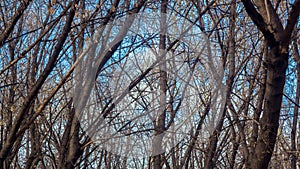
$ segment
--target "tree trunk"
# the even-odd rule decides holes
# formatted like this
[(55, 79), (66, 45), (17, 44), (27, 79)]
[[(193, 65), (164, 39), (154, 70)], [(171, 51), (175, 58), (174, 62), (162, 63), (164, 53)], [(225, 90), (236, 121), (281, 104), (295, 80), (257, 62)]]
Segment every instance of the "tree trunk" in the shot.
[[(7, 139), (0, 151), (0, 167), (4, 162), (11, 152), (12, 149), (14, 144), (18, 138), (17, 137), (18, 132), (20, 128), (21, 128), (25, 118), (24, 118), (26, 114), (29, 110), (39, 91), (43, 85), (49, 75), (53, 69), (65, 42), (68, 36), (68, 34), (71, 30), (71, 26), (75, 15), (75, 11), (76, 10), (72, 9), (66, 19), (66, 22), (61, 34), (60, 38), (58, 40), (52, 55), (49, 60), (45, 68), (36, 82), (33, 86), (27, 97), (24, 100), (23, 104), (20, 109), (20, 110), (17, 114), (15, 119), (14, 124), (11, 129)], [(74, 2), (70, 2), (75, 6), (76, 3), (77, 5), (77, 0)], [(23, 134), (24, 133), (19, 133), (19, 135)]]
[(294, 108), (294, 112), (292, 128), (291, 135), (291, 149), (292, 153), (291, 160), (291, 167), (292, 169), (296, 169), (297, 167), (297, 152), (296, 143), (297, 141), (296, 136), (297, 130), (298, 114), (299, 106), (298, 108), (299, 103), (300, 89), (300, 56), (299, 56), (297, 43), (295, 41), (294, 46), (295, 56), (294, 60), (295, 60), (297, 64), (296, 68), (297, 72), (297, 86), (296, 93), (295, 104), (297, 104)]
[(282, 99), (286, 76), (286, 71), (288, 64), (288, 47), (290, 43), (292, 33), (296, 23), (297, 23), (300, 11), (300, 0), (295, 1), (289, 13), (286, 26), (284, 28), (282, 22), (273, 5), (269, 0), (265, 0), (255, 1), (255, 5), (249, 0), (241, 0), (249, 16), (257, 27), (262, 33), (267, 43), (267, 54), (265, 57), (267, 72), (266, 86), (263, 113), (260, 123), (260, 131), (254, 151), (250, 158), (248, 158), (248, 162), (251, 166), (252, 169), (267, 169), (270, 162), (277, 138), (277, 132), (279, 125), (279, 121)]
[(154, 126), (154, 135), (152, 149), (154, 154), (153, 159), (153, 169), (161, 169), (162, 167), (163, 161), (162, 157), (163, 158), (161, 154), (163, 149), (162, 145), (163, 133), (165, 131), (166, 105), (167, 80), (166, 63), (166, 57), (162, 55), (166, 55), (165, 51), (166, 49), (166, 39), (167, 27), (166, 20), (167, 6), (168, 0), (162, 0), (161, 3), (161, 11), (160, 32), (160, 37), (159, 50), (160, 58), (162, 58), (162, 60), (159, 64), (160, 75), (159, 80), (159, 102), (160, 107), (159, 108)]
[(286, 75), (285, 75), (288, 63), (288, 55), (285, 49), (283, 51), (279, 45), (271, 48), (269, 52), (267, 58), (267, 70), (268, 68), (267, 76), (267, 80), (265, 97), (264, 106), (264, 112), (262, 118), (260, 122), (260, 130), (259, 137), (257, 141), (257, 145), (255, 149), (254, 157), (250, 158), (251, 162), (251, 168), (256, 169), (260, 169), (267, 168), (273, 152), (276, 141), (278, 127), (279, 125), (279, 121), (281, 105)]

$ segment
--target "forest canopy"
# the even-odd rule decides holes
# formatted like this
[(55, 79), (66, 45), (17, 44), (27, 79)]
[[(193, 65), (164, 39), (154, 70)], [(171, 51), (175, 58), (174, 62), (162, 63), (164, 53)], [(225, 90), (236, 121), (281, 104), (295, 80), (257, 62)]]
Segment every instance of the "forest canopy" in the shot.
[(299, 98), (300, 94), (300, 0), (211, 0), (67, 0), (63, 1), (51, 0), (1, 0), (0, 5), (0, 169), (19, 168), (65, 169), (78, 168), (118, 168), (180, 169), (203, 168), (207, 169), (220, 168), (248, 168), (255, 169), (278, 168), (299, 168), (300, 164)]

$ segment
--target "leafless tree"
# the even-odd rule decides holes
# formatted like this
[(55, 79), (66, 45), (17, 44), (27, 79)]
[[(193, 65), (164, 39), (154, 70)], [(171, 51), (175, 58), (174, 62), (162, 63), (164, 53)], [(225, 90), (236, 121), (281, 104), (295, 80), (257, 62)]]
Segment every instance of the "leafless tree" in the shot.
[(17, 168), (147, 168), (159, 169), (204, 168), (299, 168), (299, 96), (300, 90), (299, 25), (300, 0), (291, 1), (281, 0), (243, 0), (239, 1), (169, 0), (69, 0), (65, 1), (49, 0), (2, 0), (0, 4), (0, 169)]

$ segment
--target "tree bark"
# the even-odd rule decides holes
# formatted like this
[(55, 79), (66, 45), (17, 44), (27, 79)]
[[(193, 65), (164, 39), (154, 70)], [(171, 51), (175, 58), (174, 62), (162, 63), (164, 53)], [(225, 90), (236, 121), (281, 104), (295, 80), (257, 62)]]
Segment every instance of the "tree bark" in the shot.
[(292, 128), (291, 135), (291, 149), (292, 153), (291, 158), (291, 167), (292, 169), (296, 169), (297, 167), (297, 150), (296, 145), (297, 141), (296, 136), (297, 130), (298, 116), (299, 106), (298, 108), (299, 103), (300, 91), (300, 56), (298, 52), (298, 46), (296, 41), (294, 44), (294, 50), (295, 54), (294, 59), (296, 62), (297, 63), (296, 68), (297, 73), (296, 78), (297, 76), (296, 94), (295, 100), (294, 111)]
[(166, 35), (167, 31), (166, 16), (167, 10), (168, 0), (162, 0), (161, 3), (161, 11), (160, 32), (160, 39), (159, 46), (160, 58), (162, 58), (162, 60), (159, 64), (159, 97), (159, 108), (154, 126), (154, 135), (152, 149), (152, 153), (154, 153), (153, 160), (153, 169), (161, 169), (163, 164), (163, 159), (162, 153), (161, 155), (163, 149), (162, 145), (163, 133), (165, 130), (166, 126), (165, 122), (166, 114), (166, 97), (167, 87), (166, 56)]
[(267, 168), (271, 159), (277, 137), (277, 132), (279, 125), (279, 121), (282, 99), (286, 76), (286, 71), (288, 64), (288, 47), (290, 43), (291, 33), (298, 19), (300, 10), (300, 0), (295, 1), (290, 11), (286, 27), (284, 29), (280, 19), (273, 6), (269, 0), (264, 0), (256, 1), (257, 9), (250, 0), (242, 0), (242, 1), (247, 12), (255, 24), (262, 33), (267, 43), (268, 51), (265, 58), (267, 69), (266, 89), (265, 94), (263, 113), (260, 123), (260, 130), (259, 134), (252, 157), (250, 157), (248, 163), (251, 163), (251, 168), (256, 169), (263, 169)]

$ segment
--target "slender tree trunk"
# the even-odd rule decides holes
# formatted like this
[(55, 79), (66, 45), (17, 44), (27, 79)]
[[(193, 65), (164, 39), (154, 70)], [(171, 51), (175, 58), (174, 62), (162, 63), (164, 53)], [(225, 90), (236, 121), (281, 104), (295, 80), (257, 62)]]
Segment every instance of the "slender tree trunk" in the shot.
[(297, 167), (297, 156), (296, 139), (297, 128), (298, 118), (298, 113), (299, 109), (298, 104), (299, 106), (300, 88), (300, 56), (299, 56), (297, 43), (295, 41), (294, 46), (295, 58), (294, 58), (297, 64), (296, 68), (297, 70), (297, 82), (296, 93), (295, 104), (297, 104), (298, 105), (294, 105), (294, 112), (292, 128), (291, 135), (291, 149), (292, 153), (291, 160), (291, 167), (292, 169), (296, 169)]
[[(53, 69), (63, 46), (71, 29), (71, 25), (74, 17), (75, 15), (75, 10), (73, 9), (67, 17), (65, 26), (64, 27), (61, 34), (61, 37), (59, 38), (53, 53), (48, 62), (44, 70), (33, 87), (32, 88), (28, 95), (25, 99), (17, 115), (16, 114), (15, 122), (11, 129), (7, 140), (4, 144), (0, 151), (0, 166), (1, 166), (8, 156), (11, 151), (14, 144), (18, 138), (17, 139), (17, 134), (21, 126), (25, 116), (32, 104), (38, 94), (38, 92)], [(19, 133), (20, 135), (23, 133)]]
[(69, 115), (68, 116), (68, 121), (65, 127), (65, 131), (63, 136), (62, 143), (60, 146), (60, 159), (58, 167), (62, 169), (70, 169), (74, 168), (77, 160), (81, 155), (83, 153), (82, 146), (79, 141), (80, 141), (79, 134), (79, 125), (80, 125), (77, 117), (75, 114), (75, 109), (71, 107)]
[[(228, 54), (229, 64), (229, 73), (228, 78), (226, 84), (226, 102), (228, 102), (231, 96), (231, 93), (234, 80), (235, 72), (235, 36), (234, 32), (235, 28), (235, 16), (236, 10), (235, 8), (236, 4), (235, 0), (232, 1), (230, 21), (229, 44)], [(222, 128), (225, 117), (226, 112), (226, 108), (228, 104), (226, 103), (219, 122), (218, 123), (215, 130), (210, 139), (210, 140), (205, 157), (205, 164), (204, 168), (207, 169), (211, 169), (215, 168), (216, 159), (215, 154), (217, 147), (217, 145)]]
[(163, 149), (162, 145), (163, 133), (165, 131), (166, 105), (167, 80), (166, 63), (166, 56), (162, 56), (162, 55), (166, 55), (165, 50), (166, 52), (166, 39), (167, 27), (166, 20), (167, 6), (168, 0), (162, 0), (161, 3), (161, 11), (160, 32), (160, 37), (159, 50), (160, 56), (162, 60), (159, 64), (159, 76), (160, 74), (159, 81), (159, 103), (160, 107), (159, 108), (154, 126), (154, 132), (153, 145), (152, 149), (154, 154), (153, 159), (153, 169), (161, 169), (163, 164), (163, 157), (161, 154)]

